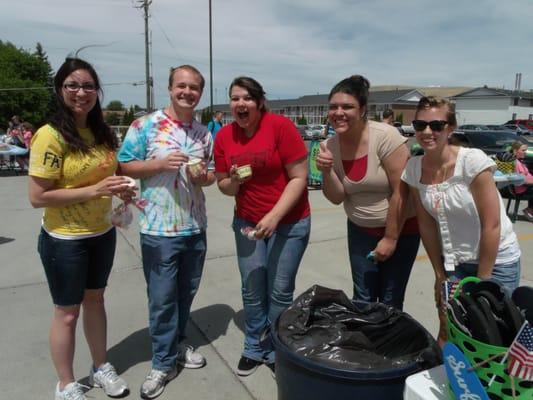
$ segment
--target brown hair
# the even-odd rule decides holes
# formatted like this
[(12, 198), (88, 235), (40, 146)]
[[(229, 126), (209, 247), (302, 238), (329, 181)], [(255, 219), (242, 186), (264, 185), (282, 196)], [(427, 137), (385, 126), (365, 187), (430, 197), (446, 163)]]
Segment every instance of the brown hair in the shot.
[(200, 71), (196, 68), (190, 65), (186, 64), (175, 67), (174, 67), (170, 69), (169, 78), (169, 85), (168, 83), (169, 88), (172, 87), (174, 74), (177, 70), (187, 70), (197, 75), (200, 79), (200, 86), (202, 91), (203, 91), (205, 84), (205, 80), (203, 76)]
[(263, 112), (268, 111), (266, 104), (266, 99), (264, 90), (260, 83), (254, 79), (250, 77), (241, 76), (234, 79), (231, 84), (229, 90), (229, 95), (231, 98), (231, 92), (234, 86), (237, 86), (247, 90), (248, 93), (257, 105), (258, 107), (262, 101), (262, 106), (259, 110)]
[(448, 100), (444, 98), (431, 96), (425, 96), (420, 99), (418, 104), (416, 108), (415, 119), (419, 111), (435, 108), (439, 108), (437, 109), (445, 108), (447, 112), (446, 115), (446, 120), (450, 126), (455, 127), (457, 126), (457, 121), (455, 111), (455, 105)]
[(514, 153), (522, 147), (524, 146), (528, 146), (524, 143), (519, 141), (516, 141), (511, 144), (511, 152)]
[(337, 93), (347, 94), (354, 97), (359, 104), (359, 106), (365, 110), (364, 112), (363, 119), (367, 121), (368, 112), (367, 107), (367, 103), (369, 96), (370, 82), (364, 76), (360, 75), (353, 75), (346, 78), (337, 83), (331, 90), (328, 97), (328, 102)]

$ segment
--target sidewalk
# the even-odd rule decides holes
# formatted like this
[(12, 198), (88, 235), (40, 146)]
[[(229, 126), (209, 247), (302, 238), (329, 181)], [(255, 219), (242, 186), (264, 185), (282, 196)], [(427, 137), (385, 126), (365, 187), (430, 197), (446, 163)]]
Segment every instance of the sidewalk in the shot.
[[(48, 349), (48, 331), (53, 308), (43, 270), (36, 249), (42, 211), (32, 209), (27, 199), (27, 176), (0, 176), (0, 317), (2, 321), (0, 375), (6, 377), (0, 385), (1, 398), (9, 399), (52, 400), (56, 380)], [(236, 263), (234, 242), (230, 225), (234, 200), (221, 194), (215, 185), (206, 190), (209, 223), (208, 234), (208, 253), (200, 290), (194, 301), (188, 332), (189, 340), (207, 357), (208, 365), (200, 370), (183, 370), (158, 399), (231, 400), (247, 399), (270, 400), (277, 398), (277, 388), (269, 370), (263, 366), (250, 377), (240, 378), (234, 373), (242, 348), (244, 319), (240, 291), (240, 280)], [(119, 230), (116, 257), (107, 292), (109, 359), (130, 385), (131, 393), (127, 398), (139, 399), (139, 386), (150, 369), (151, 350), (147, 327), (147, 303), (140, 258), (138, 230), (135, 224), (128, 230)], [(297, 278), (296, 296), (315, 283), (342, 290), (351, 295), (351, 285), (346, 242), (346, 219), (342, 207), (330, 204), (319, 191), (311, 191), (312, 217), (312, 235)], [(405, 309), (435, 335), (437, 328), (437, 319), (433, 299), (433, 276), (422, 245), (408, 285)], [(515, 225), (523, 253), (522, 262), (523, 284), (533, 285), (533, 271), (531, 267), (533, 224), (519, 220)], [(75, 361), (76, 378), (86, 382), (90, 364), (90, 358), (81, 327), (79, 325)], [(100, 389), (92, 389), (87, 394), (89, 399), (108, 399)]]

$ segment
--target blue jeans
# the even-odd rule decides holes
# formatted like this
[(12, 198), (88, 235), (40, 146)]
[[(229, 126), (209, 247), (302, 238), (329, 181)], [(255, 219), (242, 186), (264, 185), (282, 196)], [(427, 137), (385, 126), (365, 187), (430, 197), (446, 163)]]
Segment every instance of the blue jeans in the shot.
[(188, 320), (193, 299), (198, 289), (203, 269), (206, 252), (206, 234), (203, 232), (197, 235), (182, 237), (166, 237), (141, 234), (141, 246), (143, 262), (143, 268), (147, 286), (149, 314), (149, 330), (152, 342), (152, 368), (163, 371), (168, 371), (176, 367), (177, 347), (178, 343), (185, 337), (185, 331)]
[(235, 217), (233, 221), (239, 270), (241, 275), (241, 288), (245, 318), (245, 335), (243, 356), (258, 361), (269, 363), (274, 362), (274, 351), (271, 343), (267, 342), (260, 346), (260, 338), (262, 334), (276, 319), (282, 311), (292, 304), (295, 285), (295, 280), (301, 259), (309, 241), (310, 229), (310, 216), (292, 224), (280, 224), (275, 232), (270, 238), (261, 240), (251, 240), (240, 234), (240, 228), (248, 226), (255, 226), (254, 223)]
[[(521, 266), (520, 259), (516, 260), (518, 261), (506, 264), (495, 264), (492, 273), (490, 280), (500, 284), (509, 295), (519, 286)], [(466, 263), (457, 265), (455, 271), (452, 271), (447, 274), (452, 281), (461, 280), (466, 277), (471, 276), (477, 276), (478, 264)]]
[(354, 292), (352, 299), (367, 302), (380, 302), (402, 310), (406, 288), (412, 267), (415, 261), (421, 237), (417, 234), (402, 235), (398, 238), (396, 249), (392, 256), (384, 262), (374, 263), (366, 258), (368, 253), (374, 249), (381, 238), (370, 234), (348, 220), (348, 245)]

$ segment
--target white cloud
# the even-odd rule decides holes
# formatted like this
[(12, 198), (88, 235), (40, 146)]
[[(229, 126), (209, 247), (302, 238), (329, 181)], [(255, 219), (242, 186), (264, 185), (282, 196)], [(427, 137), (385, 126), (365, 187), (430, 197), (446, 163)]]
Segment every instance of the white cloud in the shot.
[[(213, 47), (215, 102), (225, 102), (227, 86), (235, 76), (243, 74), (253, 76), (262, 83), (270, 98), (285, 98), (328, 91), (337, 81), (350, 74), (359, 73), (367, 76), (373, 85), (392, 84), (470, 86), (486, 85), (512, 87), (516, 72), (522, 72), (522, 88), (533, 89), (533, 55), (531, 51), (533, 4), (528, 0), (505, 2), (494, 0), (480, 0), (475, 2), (415, 0), (406, 1), (382, 0), (295, 0), (287, 1), (213, 0)], [(0, 18), (3, 33), (0, 40), (7, 40), (21, 47), (33, 49), (37, 41), (42, 43), (54, 68), (58, 67), (66, 55), (83, 46), (108, 43), (108, 47), (88, 47), (79, 54), (94, 64), (104, 83), (136, 82), (144, 80), (144, 25), (142, 15), (131, 0), (94, 0), (90, 2), (71, 0), (23, 0), (16, 2), (0, 0), (0, 6), (4, 11)], [(196, 65), (209, 80), (208, 0), (153, 0), (151, 17), (153, 67), (157, 106), (163, 106), (167, 100), (166, 90), (168, 67), (186, 63)], [(105, 87), (106, 101), (118, 99), (127, 104), (145, 104), (145, 87), (125, 84)], [(202, 102), (203, 106), (209, 102), (209, 91), (207, 86)]]

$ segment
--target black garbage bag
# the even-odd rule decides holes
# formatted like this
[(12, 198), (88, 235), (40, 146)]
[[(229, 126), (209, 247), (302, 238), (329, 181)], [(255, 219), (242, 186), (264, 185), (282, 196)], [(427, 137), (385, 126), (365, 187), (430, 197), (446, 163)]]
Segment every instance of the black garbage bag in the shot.
[(281, 314), (278, 320), (277, 333), (279, 340), (293, 352), (331, 368), (349, 370), (387, 370), (406, 367), (415, 363), (419, 366), (419, 370), (431, 368), (442, 363), (441, 350), (430, 333), (408, 314), (380, 303), (367, 303), (353, 302), (341, 291), (314, 285), (296, 299), (290, 307)]

